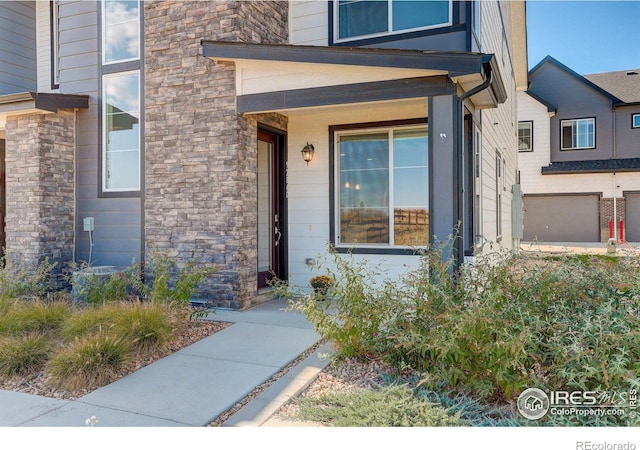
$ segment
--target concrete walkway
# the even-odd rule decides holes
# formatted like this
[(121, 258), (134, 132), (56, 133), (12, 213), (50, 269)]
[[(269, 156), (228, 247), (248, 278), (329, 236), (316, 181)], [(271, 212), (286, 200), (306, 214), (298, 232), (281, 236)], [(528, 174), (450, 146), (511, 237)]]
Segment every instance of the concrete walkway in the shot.
[[(319, 341), (320, 337), (301, 313), (286, 311), (286, 301), (275, 300), (245, 311), (218, 310), (207, 319), (234, 323), (221, 331), (74, 401), (53, 399), (35, 395), (0, 390), (0, 426), (21, 427), (87, 427), (87, 420), (94, 416), (99, 427), (165, 427), (204, 426), (242, 400), (259, 385), (265, 382)], [(330, 346), (320, 347), (226, 421), (223, 426), (262, 426), (281, 405), (304, 389), (330, 361), (325, 355), (330, 352)]]

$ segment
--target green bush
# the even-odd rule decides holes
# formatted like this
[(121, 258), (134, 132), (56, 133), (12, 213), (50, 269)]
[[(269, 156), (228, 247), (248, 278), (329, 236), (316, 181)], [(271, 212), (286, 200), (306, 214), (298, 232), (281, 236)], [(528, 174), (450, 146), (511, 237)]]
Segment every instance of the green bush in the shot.
[(131, 346), (124, 337), (98, 334), (94, 336), (88, 336), (77, 340), (68, 347), (53, 355), (46, 366), (46, 370), (53, 381), (62, 387), (73, 390), (83, 388), (103, 385), (111, 382), (125, 362)]
[[(392, 365), (422, 374), (421, 385), (432, 389), (466, 393), (484, 403), (513, 404), (518, 395), (528, 387), (537, 387), (546, 391), (556, 390), (625, 391), (639, 384), (640, 362), (640, 264), (638, 258), (562, 257), (536, 258), (499, 250), (476, 258), (473, 264), (465, 265), (453, 278), (451, 261), (441, 250), (432, 248), (421, 253), (418, 268), (406, 272), (399, 280), (386, 279), (376, 270), (342, 255), (336, 257), (334, 265), (337, 269), (328, 273), (336, 280), (332, 302), (317, 302), (307, 295), (294, 301), (294, 307), (304, 312), (321, 335), (336, 342), (339, 353), (346, 355), (382, 354)], [(606, 423), (616, 423), (615, 417)]]
[(139, 283), (135, 286), (145, 299), (152, 302), (167, 302), (176, 304), (189, 305), (191, 297), (203, 281), (215, 271), (215, 267), (199, 265), (195, 260), (190, 260), (181, 266), (165, 253), (155, 250), (151, 252), (150, 265), (146, 268), (148, 276), (148, 283), (142, 283), (142, 278), (139, 279)]
[(49, 338), (41, 333), (31, 333), (15, 336), (7, 336), (0, 339), (0, 376), (10, 377), (16, 375), (22, 375), (42, 368), (48, 359), (52, 349)]
[(20, 299), (42, 299), (46, 298), (47, 294), (56, 290), (59, 286), (59, 281), (55, 272), (57, 268), (57, 263), (45, 259), (35, 267), (30, 266), (10, 258), (2, 259), (0, 274), (0, 298), (13, 300)]
[[(367, 264), (365, 260), (358, 261), (350, 254), (340, 254), (330, 250), (328, 254), (331, 259), (326, 270), (329, 278), (333, 280), (331, 301), (318, 301), (318, 297), (313, 293), (306, 293), (297, 287), (290, 287), (284, 282), (277, 280), (271, 284), (279, 295), (291, 297), (290, 308), (304, 313), (320, 334), (332, 341), (337, 345), (341, 354), (347, 357), (366, 355), (376, 348), (382, 324), (395, 309), (394, 301), (390, 296), (388, 283), (379, 284), (378, 280), (382, 274), (379, 268)], [(321, 269), (326, 261), (321, 261), (316, 268)]]

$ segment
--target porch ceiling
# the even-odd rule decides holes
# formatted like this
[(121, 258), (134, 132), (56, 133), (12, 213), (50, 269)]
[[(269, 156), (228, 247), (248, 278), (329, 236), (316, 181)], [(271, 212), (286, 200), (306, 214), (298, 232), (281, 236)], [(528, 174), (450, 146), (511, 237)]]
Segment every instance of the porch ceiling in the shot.
[[(352, 103), (363, 103), (375, 101), (386, 101), (457, 93), (456, 83), (465, 91), (481, 84), (485, 80), (487, 70), (495, 65), (493, 56), (479, 53), (401, 50), (262, 44), (236, 42), (202, 41), (203, 55), (215, 61), (228, 61), (236, 63), (236, 90), (239, 112), (261, 112)], [(481, 92), (470, 99), (479, 107), (494, 107), (504, 100), (504, 86), (495, 68), (491, 92)]]

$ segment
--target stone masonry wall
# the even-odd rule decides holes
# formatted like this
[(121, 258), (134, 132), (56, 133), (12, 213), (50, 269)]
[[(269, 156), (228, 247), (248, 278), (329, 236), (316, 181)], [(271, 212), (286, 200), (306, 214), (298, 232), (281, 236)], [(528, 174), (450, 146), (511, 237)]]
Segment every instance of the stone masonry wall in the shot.
[(256, 172), (257, 164), (255, 140), (256, 121), (237, 114), (235, 98), (235, 66), (228, 63), (217, 64), (201, 55), (201, 40), (216, 40), (287, 43), (288, 2), (245, 2), (159, 1), (145, 3), (145, 77), (144, 82), (145, 104), (145, 216), (146, 260), (153, 248), (166, 251), (180, 263), (194, 259), (200, 264), (213, 264), (219, 269), (203, 286), (197, 295), (216, 305), (239, 309), (249, 307), (256, 299), (256, 197)]
[(6, 257), (33, 267), (47, 257), (58, 262), (59, 266), (73, 261), (74, 231), (74, 164), (75, 142), (75, 116), (73, 111), (60, 111), (55, 114), (31, 114), (8, 117), (6, 126)]

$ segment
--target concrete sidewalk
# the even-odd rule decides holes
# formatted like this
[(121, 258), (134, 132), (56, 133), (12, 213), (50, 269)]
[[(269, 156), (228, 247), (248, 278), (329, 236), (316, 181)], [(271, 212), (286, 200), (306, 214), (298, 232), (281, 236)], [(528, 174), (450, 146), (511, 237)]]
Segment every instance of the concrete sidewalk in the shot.
[[(0, 390), (0, 426), (23, 427), (41, 426), (84, 427), (88, 419), (94, 416), (100, 427), (159, 427), (204, 426), (242, 400), (259, 385), (265, 382), (319, 341), (320, 337), (302, 314), (286, 310), (286, 301), (274, 300), (245, 311), (218, 310), (207, 319), (234, 323), (221, 331), (74, 401), (60, 400), (28, 394)], [(320, 347), (226, 421), (224, 426), (261, 426), (289, 399), (304, 389), (330, 361), (325, 355), (330, 352), (330, 345)]]

